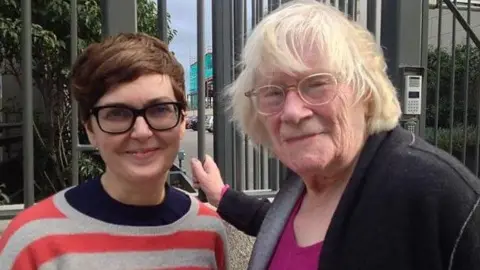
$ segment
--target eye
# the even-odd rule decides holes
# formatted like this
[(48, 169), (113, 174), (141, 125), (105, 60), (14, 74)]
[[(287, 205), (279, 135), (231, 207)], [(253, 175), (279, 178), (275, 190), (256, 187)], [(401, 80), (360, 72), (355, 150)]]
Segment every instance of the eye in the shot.
[(129, 109), (125, 108), (112, 107), (110, 108), (104, 108), (99, 111), (99, 115), (102, 119), (114, 121), (118, 121), (122, 120), (131, 119), (132, 115), (132, 113)]
[(171, 104), (159, 104), (151, 107), (147, 110), (147, 114), (152, 117), (163, 117), (168, 116), (174, 114), (176, 114), (176, 110), (177, 112), (175, 105)]
[(277, 98), (283, 96), (283, 91), (280, 87), (274, 86), (266, 86), (258, 89), (257, 92), (258, 98), (262, 99), (265, 98)]

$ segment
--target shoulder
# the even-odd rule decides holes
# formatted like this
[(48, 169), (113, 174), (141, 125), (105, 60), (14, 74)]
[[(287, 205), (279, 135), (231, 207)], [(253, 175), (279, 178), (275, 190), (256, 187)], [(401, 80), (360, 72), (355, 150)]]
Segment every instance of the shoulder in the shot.
[(48, 198), (47, 198), (24, 210), (15, 216), (2, 234), (0, 240), (0, 260), (2, 265), (4, 264), (6, 259), (13, 261), (16, 257), (20, 256), (25, 249), (29, 247), (38, 240), (53, 233), (49, 231), (58, 219), (66, 219), (65, 215), (58, 210), (54, 201), (55, 197), (60, 195), (56, 194)]
[(222, 231), (224, 228), (222, 220), (217, 212), (215, 207), (207, 203), (201, 202), (198, 198), (193, 195), (180, 189), (174, 188), (175, 192), (183, 194), (185, 198), (189, 201), (190, 205), (189, 216), (194, 218), (193, 221), (198, 226), (206, 226), (211, 229)]
[(403, 129), (395, 129), (387, 138), (380, 148), (376, 158), (376, 163), (383, 166), (375, 166), (376, 169), (382, 168), (390, 175), (389, 179), (405, 182), (409, 179), (414, 179), (419, 186), (425, 185), (431, 188), (435, 187), (442, 188), (450, 187), (454, 190), (461, 190), (472, 193), (472, 195), (480, 195), (480, 183), (477, 178), (471, 173), (469, 169), (453, 156), (438, 148), (430, 144), (421, 138)]
[(422, 210), (440, 214), (442, 219), (448, 216), (454, 221), (463, 222), (475, 206), (480, 197), (480, 181), (459, 160), (442, 150), (433, 146), (421, 138), (403, 129), (395, 129), (384, 140), (378, 150), (370, 166), (367, 177), (372, 177), (366, 181), (373, 183), (377, 190), (381, 190), (385, 195), (405, 202)]

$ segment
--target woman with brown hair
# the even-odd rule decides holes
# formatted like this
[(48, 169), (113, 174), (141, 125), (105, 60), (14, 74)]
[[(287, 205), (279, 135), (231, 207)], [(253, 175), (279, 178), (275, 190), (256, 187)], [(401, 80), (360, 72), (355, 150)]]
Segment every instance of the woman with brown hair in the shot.
[(85, 183), (62, 191), (34, 205), (16, 216), (0, 239), (0, 268), (17, 270), (52, 269), (226, 269), (226, 237), (223, 225), (217, 214), (195, 198), (166, 184), (167, 176), (179, 149), (180, 142), (185, 132), (185, 112), (186, 108), (184, 72), (182, 67), (162, 41), (143, 34), (120, 34), (91, 45), (77, 58), (71, 73), (71, 92), (78, 102), (80, 116), (91, 144), (97, 148), (106, 166), (105, 174), (93, 177)]

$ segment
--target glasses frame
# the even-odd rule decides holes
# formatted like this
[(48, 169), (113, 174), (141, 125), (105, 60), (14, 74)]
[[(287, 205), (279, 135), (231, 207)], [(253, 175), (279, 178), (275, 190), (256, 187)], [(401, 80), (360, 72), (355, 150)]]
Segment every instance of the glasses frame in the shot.
[[(152, 104), (140, 109), (133, 108), (127, 105), (109, 105), (93, 107), (90, 111), (90, 114), (95, 116), (97, 123), (99, 127), (102, 132), (109, 134), (115, 135), (122, 134), (129, 132), (133, 127), (136, 121), (139, 116), (143, 117), (145, 121), (151, 130), (158, 131), (165, 131), (170, 130), (178, 126), (181, 121), (184, 117), (183, 111), (185, 106), (179, 102), (162, 102), (158, 103)], [(107, 131), (103, 129), (100, 123), (99, 116), (99, 111), (106, 108), (118, 108), (127, 109), (131, 111), (133, 115), (131, 122), (129, 126), (126, 130), (119, 132), (113, 132)], [(148, 117), (146, 117), (146, 111), (151, 108), (155, 107), (161, 105), (173, 105), (177, 110), (177, 119), (175, 123), (172, 127), (162, 129), (158, 129), (153, 127), (148, 120)]]
[[(320, 76), (320, 75), (327, 76), (331, 77), (332, 81), (332, 85), (336, 87), (338, 85), (338, 81), (334, 75), (330, 73), (314, 73), (303, 78), (295, 84), (284, 87), (279, 85), (271, 84), (264, 85), (247, 91), (244, 95), (252, 101), (257, 112), (260, 114), (268, 116), (280, 113), (283, 109), (285, 104), (286, 96), (287, 91), (296, 91), (303, 102), (309, 105), (315, 106), (319, 106), (324, 105), (329, 103), (338, 96), (338, 91), (336, 91), (332, 98), (327, 101), (319, 103), (314, 103), (310, 102), (303, 96), (301, 91), (299, 90), (304, 82), (313, 77)], [(278, 106), (282, 108), (279, 111), (267, 113), (261, 111), (258, 107), (257, 103), (253, 98), (258, 95), (258, 90), (267, 87), (275, 87), (283, 91), (284, 98), (282, 103)]]

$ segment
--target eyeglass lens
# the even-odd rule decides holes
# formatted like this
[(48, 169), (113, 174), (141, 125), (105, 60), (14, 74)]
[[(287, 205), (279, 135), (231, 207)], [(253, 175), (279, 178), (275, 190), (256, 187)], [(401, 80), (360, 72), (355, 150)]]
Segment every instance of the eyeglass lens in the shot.
[[(106, 132), (115, 133), (119, 133), (127, 131), (133, 126), (136, 119), (134, 110), (127, 107), (114, 106), (108, 107), (101, 108), (98, 112), (98, 121), (101, 129)], [(156, 104), (145, 109), (145, 119), (151, 128), (157, 130), (165, 130), (173, 128), (178, 124), (179, 118), (179, 108), (174, 104)]]
[[(306, 78), (299, 82), (298, 89), (299, 94), (304, 101), (312, 105), (319, 105), (327, 103), (334, 98), (336, 81), (332, 75), (324, 74), (319, 74), (306, 77)], [(282, 110), (286, 97), (286, 88), (276, 85), (267, 85), (256, 89), (254, 97), (257, 109), (261, 112), (266, 113), (275, 113)]]

